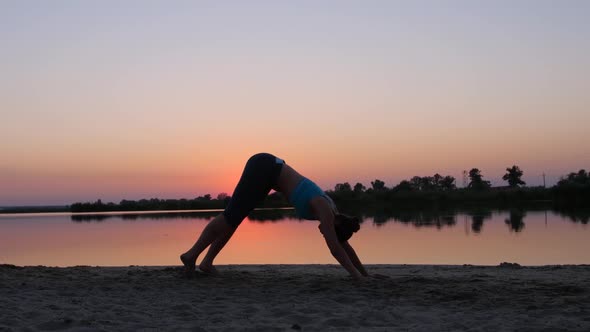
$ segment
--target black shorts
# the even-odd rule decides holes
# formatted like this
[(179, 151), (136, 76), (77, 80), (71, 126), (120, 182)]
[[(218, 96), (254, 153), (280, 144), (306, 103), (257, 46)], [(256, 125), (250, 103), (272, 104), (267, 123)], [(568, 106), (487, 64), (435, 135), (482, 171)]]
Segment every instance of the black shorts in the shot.
[(276, 185), (284, 163), (282, 159), (278, 158), (271, 154), (265, 153), (260, 153), (251, 157), (246, 164), (245, 168), (228, 204), (223, 213), (228, 224), (232, 226), (237, 227), (243, 220), (268, 194)]

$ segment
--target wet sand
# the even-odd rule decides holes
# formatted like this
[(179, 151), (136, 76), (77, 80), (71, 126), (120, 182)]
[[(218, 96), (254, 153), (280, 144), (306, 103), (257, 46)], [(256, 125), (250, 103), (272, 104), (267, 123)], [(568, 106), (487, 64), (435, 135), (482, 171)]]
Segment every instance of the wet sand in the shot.
[(558, 266), (526, 267), (505, 264), (494, 267), (464, 266), (368, 265), (369, 272), (378, 276), (359, 284), (353, 282), (338, 265), (231, 265), (219, 266), (220, 277), (198, 273), (193, 279), (185, 279), (181, 267), (73, 267), (65, 268), (0, 266), (0, 331), (42, 330), (103, 331), (126, 330), (248, 331), (449, 331), (460, 330), (493, 331), (590, 331), (590, 266)]

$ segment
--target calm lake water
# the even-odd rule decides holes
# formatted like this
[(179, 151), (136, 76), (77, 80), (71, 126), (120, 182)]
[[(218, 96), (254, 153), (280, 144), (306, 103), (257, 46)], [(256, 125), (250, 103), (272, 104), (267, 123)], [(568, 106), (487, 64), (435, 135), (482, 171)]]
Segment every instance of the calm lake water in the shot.
[[(550, 211), (492, 211), (479, 213), (431, 216), (416, 214), (364, 218), (360, 230), (350, 241), (363, 261), (368, 264), (457, 264), (496, 265), (502, 262), (514, 262), (524, 265), (569, 264), (590, 264), (590, 227), (587, 219), (563, 216)], [(142, 213), (124, 214), (119, 213), (86, 215), (65, 213), (49, 214), (0, 215), (0, 264), (61, 266), (84, 265), (118, 266), (137, 265), (179, 265), (178, 255), (190, 247), (215, 212)], [(275, 211), (264, 211), (245, 220), (217, 259), (216, 264), (315, 264), (336, 263), (330, 254), (317, 227), (319, 222), (297, 220), (289, 210), (285, 216)]]

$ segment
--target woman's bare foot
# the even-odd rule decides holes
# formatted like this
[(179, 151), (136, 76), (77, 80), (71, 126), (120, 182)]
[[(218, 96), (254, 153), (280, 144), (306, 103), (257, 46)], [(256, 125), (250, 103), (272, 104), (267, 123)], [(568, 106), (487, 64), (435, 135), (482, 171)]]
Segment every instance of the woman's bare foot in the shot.
[(217, 269), (211, 264), (208, 264), (202, 263), (199, 265), (199, 269), (203, 272), (207, 274), (214, 275), (219, 275), (219, 273)]
[(184, 266), (184, 270), (185, 274), (187, 277), (191, 277), (194, 275), (196, 262), (196, 256), (194, 259), (187, 253), (183, 253), (185, 254), (180, 255), (180, 259), (182, 262)]

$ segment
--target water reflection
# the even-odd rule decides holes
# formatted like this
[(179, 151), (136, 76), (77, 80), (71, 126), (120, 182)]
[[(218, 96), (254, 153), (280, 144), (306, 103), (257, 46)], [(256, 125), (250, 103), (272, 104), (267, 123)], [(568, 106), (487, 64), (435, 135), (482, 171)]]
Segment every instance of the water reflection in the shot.
[(492, 218), (492, 211), (490, 210), (482, 210), (478, 211), (474, 211), (467, 213), (466, 214), (471, 217), (472, 222), (471, 223), (471, 228), (474, 233), (481, 233), (485, 221)]
[[(356, 214), (362, 216), (362, 230), (350, 240), (367, 264), (497, 264), (507, 261), (527, 265), (560, 264), (588, 264), (590, 245), (587, 211), (562, 212), (523, 210), (518, 209), (503, 211), (480, 209), (474, 209), (467, 211), (405, 211)], [(192, 244), (211, 218), (221, 211), (201, 212), (172, 212), (73, 214), (0, 215), (0, 262), (21, 265), (56, 265), (60, 266), (83, 265), (178, 265), (178, 254)], [(218, 264), (320, 264), (335, 263), (317, 227), (317, 223), (296, 219), (293, 210), (256, 210), (242, 224), (219, 258)]]
[(119, 219), (131, 221), (141, 219), (159, 220), (182, 219), (210, 219), (220, 212), (169, 212), (147, 213), (139, 213), (119, 213), (97, 214), (72, 214), (70, 217), (73, 222), (100, 222), (112, 219)]
[(511, 231), (517, 232), (521, 232), (524, 229), (525, 225), (523, 221), (524, 217), (526, 216), (526, 212), (522, 210), (512, 209), (509, 213), (509, 218), (505, 219), (505, 224), (509, 226)]
[[(177, 212), (171, 212), (167, 211), (155, 212), (119, 213), (115, 212), (111, 213), (103, 213), (91, 214), (87, 213), (81, 214), (71, 214), (70, 219), (74, 222), (100, 222), (112, 219), (114, 220), (119, 219), (130, 221), (142, 219), (157, 220), (188, 219), (197, 219), (210, 220), (221, 212), (220, 209), (215, 211), (199, 211)], [(283, 220), (286, 218), (296, 218), (295, 214), (293, 209), (262, 209), (251, 212), (247, 219), (258, 222), (277, 221)]]
[(386, 214), (381, 213), (373, 216), (369, 215), (365, 217), (373, 218), (373, 221), (378, 227), (390, 222), (397, 222), (411, 225), (418, 228), (423, 227), (433, 227), (440, 229), (446, 226), (454, 226), (456, 223), (456, 214), (430, 211), (399, 211)]
[[(417, 211), (407, 210), (358, 214), (363, 222), (370, 218), (374, 225), (379, 227), (389, 223), (398, 223), (410, 225), (417, 228), (432, 227), (439, 229), (446, 227), (454, 227), (457, 223), (458, 215), (463, 215), (470, 219), (472, 232), (477, 234), (482, 232), (486, 221), (491, 220), (494, 213), (509, 213), (504, 221), (511, 232), (522, 232), (525, 228), (525, 219), (528, 212), (522, 209), (512, 209), (507, 211), (487, 209), (473, 209), (466, 211)], [(184, 219), (197, 219), (208, 220), (219, 214), (220, 210), (215, 211), (163, 212), (114, 213), (102, 214), (71, 214), (70, 219), (74, 222), (101, 222), (111, 219), (119, 219), (130, 221), (142, 219), (159, 220)], [(248, 217), (249, 220), (259, 223), (283, 221), (287, 219), (305, 221), (297, 217), (293, 209), (261, 209), (253, 211)], [(572, 222), (586, 225), (590, 220), (590, 210), (573, 210), (569, 211), (552, 211)]]
[(556, 212), (563, 217), (567, 218), (571, 221), (575, 223), (580, 223), (584, 225), (588, 224), (590, 220), (590, 209), (585, 209), (581, 210), (557, 210)]

